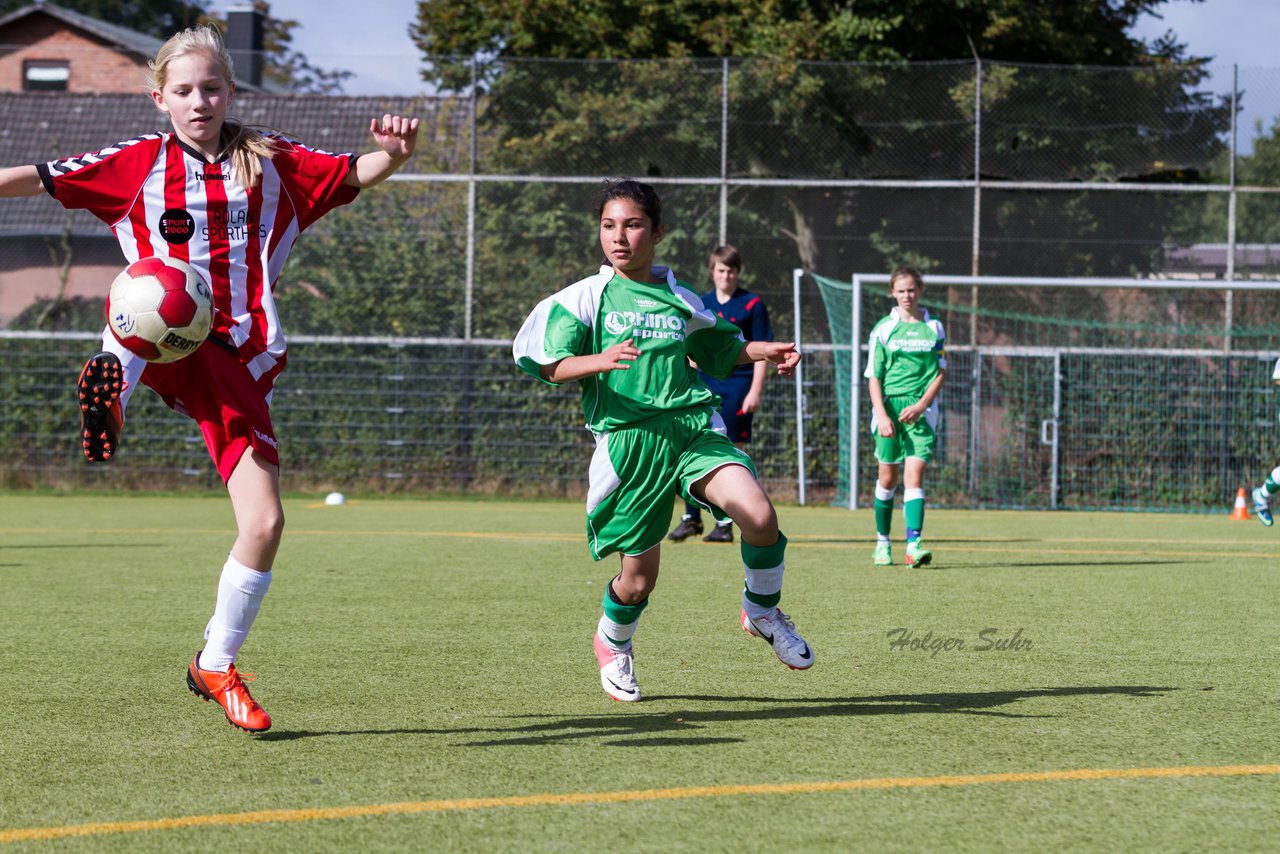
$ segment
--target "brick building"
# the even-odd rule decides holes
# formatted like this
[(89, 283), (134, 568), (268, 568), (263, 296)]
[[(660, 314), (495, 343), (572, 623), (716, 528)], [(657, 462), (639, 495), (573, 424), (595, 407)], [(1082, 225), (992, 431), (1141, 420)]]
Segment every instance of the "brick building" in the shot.
[[(162, 39), (46, 2), (36, 2), (0, 17), (0, 92), (134, 93), (146, 90), (147, 64), (162, 44)], [(247, 91), (262, 91), (262, 17), (251, 5), (229, 8), (227, 41), (237, 68), (238, 88)]]
[[(158, 39), (46, 3), (36, 3), (0, 17), (0, 167), (34, 163), (91, 151), (144, 133), (171, 129), (145, 90), (146, 64), (163, 42)], [(253, 82), (261, 73), (261, 19), (250, 5), (229, 8), (227, 43), (236, 67), (237, 93), (229, 114), (254, 127), (280, 129), (303, 142), (326, 150), (363, 152), (371, 149), (367, 121), (388, 112), (421, 117), (423, 124), (418, 156), (403, 171), (457, 171), (465, 169), (467, 101), (426, 96), (357, 97), (280, 93)], [(119, 249), (105, 224), (83, 211), (69, 212), (45, 195), (0, 200), (0, 329), (33, 303), (60, 295), (66, 299), (100, 299), (122, 263)], [(67, 68), (65, 75), (30, 70)]]

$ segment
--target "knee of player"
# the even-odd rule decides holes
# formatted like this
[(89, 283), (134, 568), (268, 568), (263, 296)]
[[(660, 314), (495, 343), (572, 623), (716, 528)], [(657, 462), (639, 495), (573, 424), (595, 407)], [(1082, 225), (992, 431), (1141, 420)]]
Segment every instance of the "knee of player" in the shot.
[(776, 510), (766, 497), (763, 501), (753, 502), (739, 510), (734, 520), (748, 540), (767, 540), (771, 542), (776, 539), (778, 528), (778, 522)]
[(650, 594), (656, 585), (656, 580), (643, 575), (635, 575), (623, 573), (614, 578), (611, 583), (613, 592), (619, 601), (629, 605), (641, 602)]
[(283, 508), (278, 505), (273, 508), (264, 509), (261, 513), (255, 514), (252, 520), (242, 527), (242, 533), (247, 535), (259, 543), (270, 544), (278, 544), (282, 537), (285, 525), (285, 519)]

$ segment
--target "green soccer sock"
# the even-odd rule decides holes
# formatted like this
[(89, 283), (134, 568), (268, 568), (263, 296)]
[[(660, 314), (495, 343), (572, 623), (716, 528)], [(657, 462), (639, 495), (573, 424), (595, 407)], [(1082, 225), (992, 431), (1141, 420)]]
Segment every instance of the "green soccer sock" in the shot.
[(778, 540), (770, 547), (757, 547), (741, 540), (740, 551), (744, 564), (745, 576), (742, 605), (744, 610), (753, 618), (764, 616), (772, 611), (779, 603), (785, 566), (785, 553), (787, 538), (779, 531)]
[(1276, 467), (1269, 475), (1263, 485), (1264, 490), (1271, 496), (1280, 491), (1280, 467)]
[(876, 532), (880, 537), (888, 539), (891, 533), (894, 504), (892, 500), (886, 501), (876, 499), (874, 503), (874, 511)]
[(904, 516), (909, 540), (918, 539), (923, 528), (923, 523), (925, 512), (925, 501), (923, 489), (905, 489), (904, 494)]
[(620, 602), (612, 589), (612, 579), (607, 583), (602, 602), (603, 614), (598, 625), (598, 632), (603, 639), (616, 648), (623, 649), (630, 644), (642, 612), (648, 603), (648, 597), (637, 603), (630, 605)]
[(884, 488), (877, 482), (875, 487), (874, 510), (874, 516), (877, 535), (881, 540), (888, 540), (891, 533), (894, 504), (894, 490)]

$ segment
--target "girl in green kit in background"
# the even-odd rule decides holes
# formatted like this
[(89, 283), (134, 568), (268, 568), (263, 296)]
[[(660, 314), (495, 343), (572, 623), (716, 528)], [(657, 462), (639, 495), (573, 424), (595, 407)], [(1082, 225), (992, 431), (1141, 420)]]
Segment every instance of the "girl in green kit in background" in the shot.
[(889, 292), (897, 306), (871, 330), (868, 363), (864, 375), (868, 380), (873, 412), (871, 425), (879, 467), (875, 491), (874, 512), (877, 535), (872, 561), (877, 565), (892, 565), (890, 539), (895, 493), (901, 468), (904, 488), (904, 513), (906, 525), (906, 565), (917, 567), (929, 564), (933, 555), (921, 544), (925, 498), (923, 486), (924, 471), (935, 447), (938, 412), (937, 400), (945, 375), (944, 331), (941, 322), (933, 319), (919, 303), (925, 285), (921, 273), (912, 267), (900, 267), (891, 274)]

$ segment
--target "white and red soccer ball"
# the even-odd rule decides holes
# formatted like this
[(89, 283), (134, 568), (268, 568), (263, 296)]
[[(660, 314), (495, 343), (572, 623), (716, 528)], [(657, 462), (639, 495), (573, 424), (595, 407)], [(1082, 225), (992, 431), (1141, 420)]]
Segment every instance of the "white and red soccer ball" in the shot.
[(129, 265), (112, 282), (106, 305), (107, 322), (114, 336), (125, 348), (151, 362), (164, 363), (176, 361), (193, 353), (209, 334), (212, 320), (212, 296), (210, 286), (201, 274), (185, 262), (170, 258), (148, 257)]

